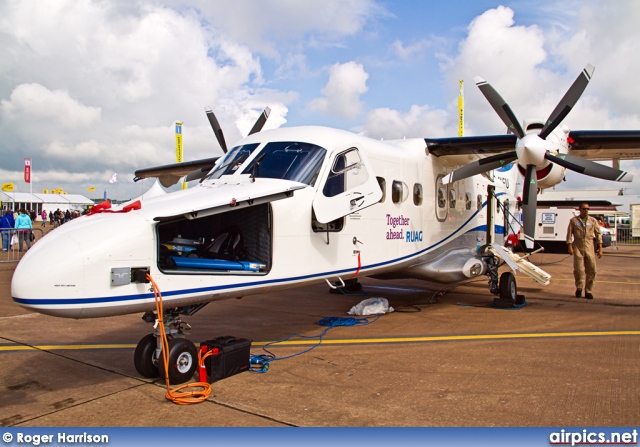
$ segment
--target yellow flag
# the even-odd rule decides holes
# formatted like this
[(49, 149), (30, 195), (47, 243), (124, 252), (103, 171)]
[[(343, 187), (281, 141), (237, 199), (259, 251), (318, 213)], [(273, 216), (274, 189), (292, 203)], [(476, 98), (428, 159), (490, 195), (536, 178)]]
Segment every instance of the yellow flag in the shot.
[(2, 191), (9, 192), (13, 192), (14, 190), (14, 182), (11, 182), (7, 183), (3, 183), (2, 186)]
[(460, 137), (464, 136), (464, 105), (463, 84), (463, 80), (459, 80), (459, 85), (458, 108), (458, 136)]
[(176, 162), (181, 163), (183, 160), (182, 134), (182, 127), (183, 123), (176, 121), (175, 124), (175, 129), (176, 151)]
[(49, 190), (48, 192), (48, 189), (43, 189), (42, 192), (42, 194), (48, 194)]
[(86, 189), (88, 190), (86, 191), (91, 192), (95, 192), (95, 186), (92, 186)]

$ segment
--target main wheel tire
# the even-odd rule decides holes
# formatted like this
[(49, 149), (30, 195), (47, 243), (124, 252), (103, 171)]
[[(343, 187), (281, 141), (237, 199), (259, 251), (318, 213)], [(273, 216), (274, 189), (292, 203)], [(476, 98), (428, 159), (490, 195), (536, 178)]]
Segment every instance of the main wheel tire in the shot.
[(504, 300), (509, 300), (515, 303), (517, 299), (517, 288), (515, 279), (514, 275), (510, 272), (505, 272), (500, 276), (499, 285), (500, 298)]
[(139, 374), (146, 378), (155, 378), (159, 377), (159, 373), (158, 368), (154, 360), (155, 351), (157, 346), (157, 340), (154, 334), (148, 334), (139, 341), (134, 353), (134, 364), (135, 368)]
[[(183, 338), (174, 338), (169, 341), (168, 366), (168, 371), (169, 381), (171, 385), (184, 383), (192, 378), (198, 366), (198, 356), (196, 346), (190, 341)], [(159, 358), (157, 370), (161, 377), (165, 377), (164, 362)]]

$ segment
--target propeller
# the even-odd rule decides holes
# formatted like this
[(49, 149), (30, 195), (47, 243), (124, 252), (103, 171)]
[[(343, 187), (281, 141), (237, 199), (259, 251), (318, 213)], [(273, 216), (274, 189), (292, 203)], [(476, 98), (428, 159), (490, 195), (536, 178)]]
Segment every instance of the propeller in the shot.
[[(210, 107), (205, 107), (205, 112), (215, 135), (224, 153), (228, 153), (228, 150), (222, 129), (215, 115)], [(248, 135), (260, 132), (268, 119), (271, 109), (266, 107), (255, 122)], [(191, 171), (185, 178), (186, 182), (199, 179), (201, 180), (206, 177), (210, 169), (211, 168), (204, 167)]]
[[(205, 107), (205, 112), (215, 135), (224, 153), (227, 153), (228, 149), (226, 143), (221, 127), (216, 117), (209, 106)], [(266, 107), (255, 122), (248, 135), (252, 135), (261, 131), (269, 116), (271, 111), (270, 107)]]
[(550, 163), (557, 164), (565, 168), (591, 177), (622, 182), (632, 181), (632, 176), (623, 171), (606, 166), (568, 154), (560, 153), (559, 148), (547, 138), (557, 127), (573, 108), (584, 91), (593, 74), (595, 67), (589, 63), (583, 70), (557, 105), (538, 133), (526, 134), (509, 105), (487, 81), (479, 77), (474, 78), (477, 86), (506, 126), (517, 138), (514, 150), (475, 161), (452, 172), (443, 179), (443, 183), (449, 183), (498, 168), (515, 160), (524, 169), (525, 177), (523, 195), (523, 222), (526, 248), (532, 249), (534, 245), (535, 220), (537, 201), (537, 172), (548, 167)]

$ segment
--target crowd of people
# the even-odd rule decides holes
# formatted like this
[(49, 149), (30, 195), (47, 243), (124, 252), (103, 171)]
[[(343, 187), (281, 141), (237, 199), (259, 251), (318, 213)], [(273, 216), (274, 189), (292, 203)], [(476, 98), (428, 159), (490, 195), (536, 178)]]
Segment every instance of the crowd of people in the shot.
[(23, 208), (15, 212), (11, 210), (3, 210), (0, 219), (0, 231), (2, 238), (2, 251), (9, 251), (13, 245), (18, 245), (18, 252), (22, 252), (25, 245), (27, 250), (31, 248), (31, 244), (35, 239), (33, 232), (33, 228), (36, 223), (38, 215), (41, 219), (41, 226), (45, 227), (48, 220), (51, 226), (57, 227), (81, 215), (79, 211), (73, 211), (67, 210), (64, 212), (59, 209), (47, 212), (43, 209), (39, 215), (33, 210), (28, 211)]
[(16, 216), (12, 210), (6, 210), (0, 220), (0, 230), (2, 233), (2, 251), (8, 251), (16, 242), (21, 253), (25, 244), (27, 250), (31, 248), (31, 243), (34, 237), (32, 230), (32, 220), (25, 209), (20, 209)]

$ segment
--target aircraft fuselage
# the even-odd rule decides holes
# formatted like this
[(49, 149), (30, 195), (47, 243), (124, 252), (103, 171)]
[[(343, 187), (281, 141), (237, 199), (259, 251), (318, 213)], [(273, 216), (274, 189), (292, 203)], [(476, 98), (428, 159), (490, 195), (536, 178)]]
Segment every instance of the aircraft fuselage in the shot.
[[(332, 282), (363, 276), (414, 277), (449, 283), (470, 277), (464, 263), (473, 259), (475, 249), (486, 242), (488, 212), (493, 213), (493, 230), (500, 241), (507, 220), (495, 204), (487, 209), (488, 188), (493, 186), (499, 199), (507, 204), (511, 213), (516, 212), (515, 193), (518, 174), (513, 164), (494, 172), (493, 181), (479, 175), (444, 186), (440, 179), (455, 166), (425, 151), (424, 139), (382, 142), (335, 129), (304, 127), (260, 132), (241, 140), (226, 156), (219, 160), (209, 177), (195, 187), (142, 201), (140, 209), (119, 213), (98, 213), (78, 218), (47, 234), (25, 254), (12, 277), (12, 297), (17, 303), (38, 312), (70, 318), (88, 318), (148, 311), (155, 307), (152, 289), (142, 278), (147, 271), (161, 289), (165, 307), (178, 307), (293, 287), (327, 279)], [(216, 241), (225, 243), (227, 252), (217, 251)]]

